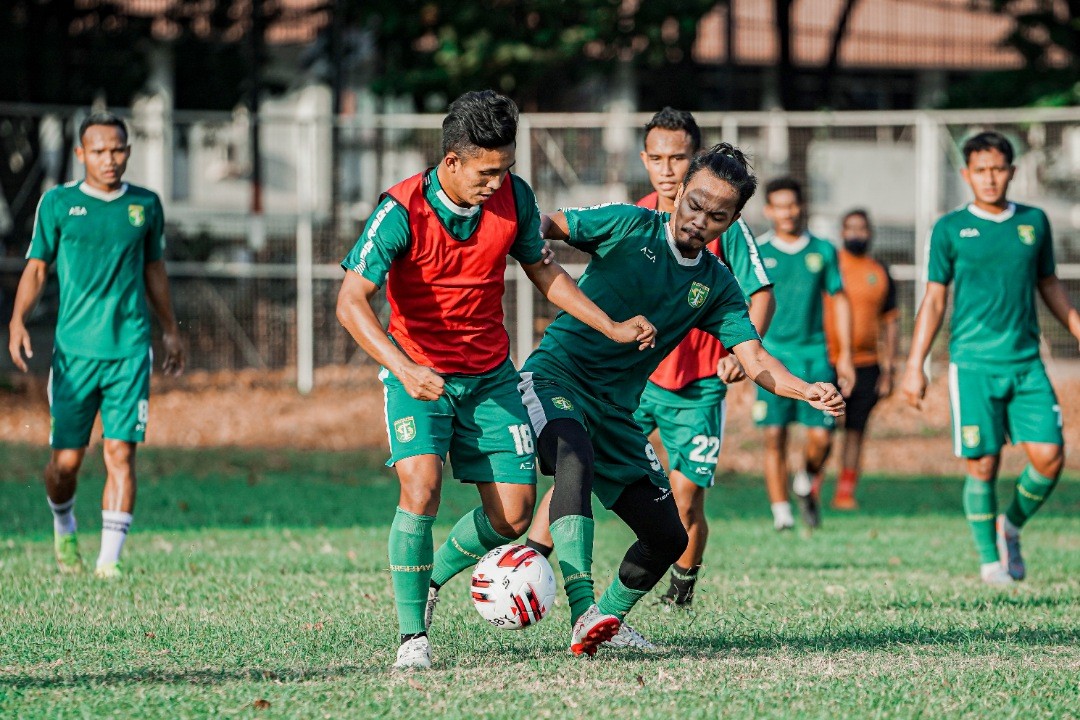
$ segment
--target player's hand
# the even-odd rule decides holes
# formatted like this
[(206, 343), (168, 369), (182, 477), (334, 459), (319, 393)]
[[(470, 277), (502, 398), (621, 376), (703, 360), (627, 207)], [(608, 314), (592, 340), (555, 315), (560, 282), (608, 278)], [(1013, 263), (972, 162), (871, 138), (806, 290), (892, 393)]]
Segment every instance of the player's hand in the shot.
[(738, 360), (733, 354), (728, 354), (720, 359), (717, 366), (717, 376), (726, 384), (731, 384), (745, 380), (746, 376), (745, 372)]
[(639, 350), (645, 350), (656, 346), (656, 327), (643, 316), (639, 315), (616, 324), (609, 338), (620, 344), (639, 343)]
[(837, 381), (840, 391), (844, 397), (848, 397), (854, 388), (856, 380), (856, 374), (854, 366), (850, 357), (841, 357), (838, 361), (836, 367)]
[(29, 334), (22, 322), (12, 322), (9, 326), (9, 353), (14, 364), (20, 371), (27, 372), (28, 368), (22, 354), (28, 359), (33, 357), (33, 353)]
[(180, 376), (183, 372), (185, 368), (185, 348), (179, 333), (175, 332), (163, 333), (163, 338), (164, 358), (162, 364), (162, 369), (165, 375), (170, 376)]
[(805, 400), (814, 408), (822, 411), (831, 416), (836, 417), (844, 415), (846, 408), (846, 403), (842, 394), (832, 383), (812, 383), (804, 393)]
[(883, 370), (878, 379), (876, 389), (878, 397), (883, 399), (889, 397), (892, 393), (894, 385), (892, 369), (888, 370)]
[(429, 367), (414, 364), (398, 376), (410, 396), (421, 401), (433, 401), (439, 399), (444, 393), (445, 382), (443, 377)]
[(922, 401), (925, 395), (927, 384), (927, 379), (921, 364), (909, 363), (904, 375), (901, 385), (901, 390), (910, 406), (921, 409)]
[(549, 265), (555, 261), (555, 253), (550, 242), (545, 239), (541, 254), (541, 262), (545, 265)]

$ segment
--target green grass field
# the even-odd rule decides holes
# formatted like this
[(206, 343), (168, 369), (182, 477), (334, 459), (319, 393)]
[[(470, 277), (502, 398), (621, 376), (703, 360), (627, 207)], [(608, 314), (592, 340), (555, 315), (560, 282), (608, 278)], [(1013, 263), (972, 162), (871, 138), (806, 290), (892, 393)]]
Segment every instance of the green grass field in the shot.
[[(647, 602), (632, 613), (630, 623), (665, 648), (660, 653), (608, 652), (588, 661), (569, 656), (566, 603), (539, 625), (519, 633), (494, 631), (472, 610), (463, 576), (445, 587), (432, 633), (436, 667), (428, 673), (402, 676), (387, 672), (396, 648), (396, 630), (385, 556), (385, 537), (396, 499), (396, 481), (374, 455), (279, 452), (142, 450), (139, 504), (125, 555), (129, 576), (116, 584), (57, 575), (51, 555), (51, 522), (39, 480), (45, 449), (0, 446), (0, 718), (200, 717), (503, 718), (928, 717), (1080, 717), (1080, 482), (1065, 481), (1024, 535), (1030, 580), (1007, 592), (984, 588), (975, 578), (977, 563), (960, 510), (960, 483), (955, 479), (869, 477), (862, 489), (863, 513), (826, 516), (824, 528), (811, 537), (773, 532), (760, 482), (748, 477), (723, 477), (709, 494), (712, 535), (694, 614), (664, 614)], [(93, 459), (85, 468), (77, 504), (84, 557), (92, 561), (97, 549), (102, 463)], [(631, 537), (614, 517), (599, 510), (595, 559), (599, 587), (609, 582)], [(475, 490), (448, 481), (436, 534), (440, 541), (456, 518), (475, 504)]]

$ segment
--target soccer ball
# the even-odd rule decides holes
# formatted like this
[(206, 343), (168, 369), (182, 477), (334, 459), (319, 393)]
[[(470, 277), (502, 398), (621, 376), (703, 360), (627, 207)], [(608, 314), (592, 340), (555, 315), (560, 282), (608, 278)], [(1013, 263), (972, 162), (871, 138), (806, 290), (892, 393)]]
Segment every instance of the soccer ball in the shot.
[(509, 544), (491, 550), (476, 564), (471, 581), (471, 596), (477, 610), (486, 621), (497, 628), (515, 630), (537, 623), (551, 610), (556, 594), (556, 584), (552, 568), (546, 559), (538, 552), (523, 545)]

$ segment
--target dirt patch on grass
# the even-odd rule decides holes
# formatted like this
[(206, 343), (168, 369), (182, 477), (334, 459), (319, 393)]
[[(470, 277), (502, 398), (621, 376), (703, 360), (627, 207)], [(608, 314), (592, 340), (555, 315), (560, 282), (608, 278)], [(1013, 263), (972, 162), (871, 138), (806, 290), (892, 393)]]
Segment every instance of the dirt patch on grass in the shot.
[[(246, 371), (221, 373), (195, 372), (177, 380), (155, 377), (147, 441), (151, 445), (195, 448), (221, 446), (346, 450), (361, 448), (386, 448), (382, 390), (372, 366), (323, 368), (317, 372), (315, 389), (308, 397), (297, 394), (289, 372)], [(959, 474), (963, 467), (953, 456), (945, 373), (937, 373), (922, 412), (910, 408), (896, 394), (879, 405), (872, 418), (864, 460), (867, 472), (896, 474)], [(10, 388), (0, 392), (0, 437), (7, 442), (47, 444), (49, 419), (44, 378), (16, 376)], [(761, 472), (761, 434), (749, 417), (755, 389), (749, 382), (734, 386), (729, 396), (727, 433), (720, 459), (720, 471)], [(1066, 366), (1055, 372), (1055, 385), (1065, 413), (1066, 446), (1075, 448), (1080, 441), (1080, 407), (1067, 400), (1080, 394), (1080, 378)], [(1016, 472), (1026, 464), (1022, 452), (1016, 449), (1005, 450), (1005, 472)], [(1067, 467), (1080, 471), (1080, 455), (1074, 455)], [(795, 431), (792, 446), (799, 448), (799, 434)]]

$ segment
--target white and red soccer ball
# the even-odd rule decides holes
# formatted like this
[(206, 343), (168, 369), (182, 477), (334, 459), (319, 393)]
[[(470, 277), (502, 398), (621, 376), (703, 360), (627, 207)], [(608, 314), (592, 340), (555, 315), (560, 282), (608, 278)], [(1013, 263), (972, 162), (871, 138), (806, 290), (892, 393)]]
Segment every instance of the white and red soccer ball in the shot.
[(476, 564), (471, 581), (471, 596), (478, 612), (490, 624), (501, 629), (521, 629), (537, 623), (551, 610), (556, 594), (556, 584), (553, 570), (545, 557), (531, 548), (516, 544), (507, 544), (491, 550)]

